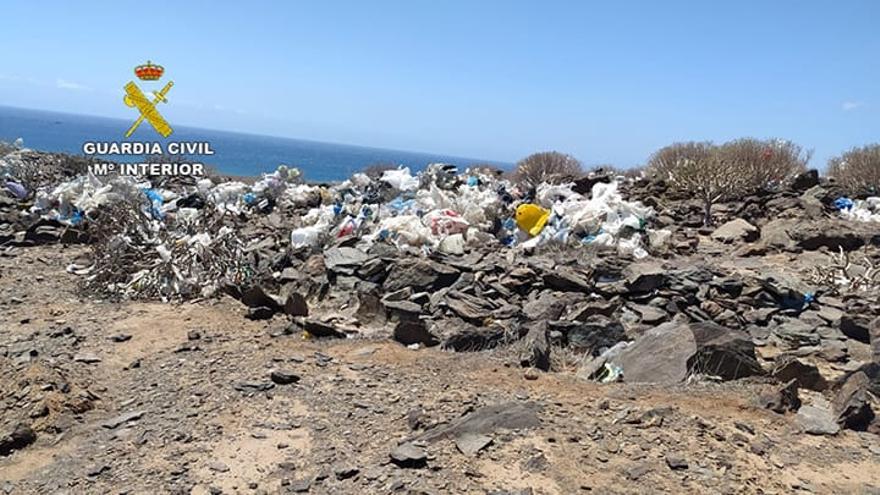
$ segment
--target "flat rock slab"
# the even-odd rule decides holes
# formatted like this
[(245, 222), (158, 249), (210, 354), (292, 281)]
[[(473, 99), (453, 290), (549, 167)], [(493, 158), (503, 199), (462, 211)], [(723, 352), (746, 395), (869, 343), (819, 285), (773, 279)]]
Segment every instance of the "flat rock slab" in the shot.
[(419, 436), (418, 439), (427, 442), (434, 442), (449, 438), (460, 438), (466, 435), (488, 435), (503, 429), (509, 430), (537, 428), (541, 423), (537, 414), (540, 410), (540, 406), (533, 402), (522, 403), (518, 402), (508, 402), (484, 407), (466, 415), (446, 425), (442, 425)]
[(126, 423), (140, 419), (145, 413), (145, 411), (134, 411), (122, 414), (110, 419), (109, 419), (102, 423), (102, 427), (110, 429), (114, 429)]
[(390, 454), (390, 458), (395, 465), (406, 468), (417, 468), (424, 467), (427, 462), (427, 454), (425, 450), (410, 443), (404, 443), (392, 450)]
[(468, 433), (466, 433), (456, 438), (455, 441), (456, 446), (460, 452), (468, 456), (473, 456), (488, 446), (493, 442), (492, 436)]

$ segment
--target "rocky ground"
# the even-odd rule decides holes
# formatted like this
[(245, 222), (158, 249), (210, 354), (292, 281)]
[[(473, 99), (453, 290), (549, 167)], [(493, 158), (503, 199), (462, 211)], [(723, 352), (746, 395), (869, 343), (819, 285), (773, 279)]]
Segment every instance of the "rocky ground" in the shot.
[[(760, 407), (759, 398), (768, 386), (763, 381), (703, 382), (681, 385), (598, 384), (577, 379), (573, 372), (532, 374), (513, 364), (500, 350), (458, 354), (434, 347), (412, 350), (388, 339), (304, 340), (300, 334), (285, 335), (286, 320), (250, 321), (242, 318), (242, 305), (231, 299), (181, 304), (93, 302), (77, 291), (76, 278), (63, 270), (81, 251), (50, 246), (10, 252), (0, 259), (2, 270), (2, 407), (4, 418), (19, 418), (37, 433), (35, 443), (0, 459), (3, 493), (395, 493), (732, 493), (872, 493), (880, 488), (880, 436), (844, 430), (833, 437), (805, 435), (793, 414), (778, 414)], [(400, 443), (413, 445), (397, 464), (391, 456)]]
[(0, 205), (6, 238), (0, 262), (0, 493), (419, 493), (532, 494), (615, 493), (880, 493), (880, 427), (876, 418), (880, 351), (878, 293), (872, 277), (878, 240), (875, 224), (842, 220), (832, 204), (840, 191), (806, 173), (785, 190), (717, 206), (714, 228), (702, 228), (702, 207), (656, 183), (629, 183), (626, 193), (657, 209), (648, 226), (671, 231), (670, 240), (642, 260), (584, 248), (507, 249), (489, 245), (459, 255), (402, 253), (389, 244), (375, 243), (365, 250), (356, 236), (339, 236), (317, 250), (294, 250), (283, 243), (290, 231), (277, 212), (247, 217), (236, 229), (252, 243), (238, 254), (258, 259), (250, 268), (271, 264), (272, 277), (235, 284), (226, 279), (219, 295), (174, 302), (120, 298), (91, 289), (77, 269), (109, 253), (92, 234), (19, 214), (25, 204), (6, 198)]

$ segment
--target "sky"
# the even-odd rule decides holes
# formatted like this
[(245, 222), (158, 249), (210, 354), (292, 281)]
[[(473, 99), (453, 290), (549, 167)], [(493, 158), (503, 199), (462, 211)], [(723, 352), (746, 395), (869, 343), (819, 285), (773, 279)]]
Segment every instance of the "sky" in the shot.
[(175, 83), (161, 112), (172, 124), (513, 162), (535, 151), (554, 150), (572, 154), (586, 164), (639, 165), (657, 148), (677, 141), (706, 140), (721, 142), (738, 137), (785, 138), (816, 151), (811, 165), (823, 167), (828, 158), (850, 148), (880, 141), (880, 2), (873, 0), (675, 1), (527, 1), (507, 0), (307, 1), (63, 1), (3, 0), (0, 5), (5, 20), (0, 31), (0, 105), (131, 119), (134, 111), (121, 102), (123, 84), (133, 79), (132, 68), (149, 60), (166, 67), (165, 79)]

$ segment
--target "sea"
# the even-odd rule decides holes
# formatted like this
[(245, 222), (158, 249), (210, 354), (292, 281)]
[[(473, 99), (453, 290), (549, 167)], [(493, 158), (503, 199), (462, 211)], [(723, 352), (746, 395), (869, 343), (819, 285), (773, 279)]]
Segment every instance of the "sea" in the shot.
[[(377, 163), (409, 167), (413, 172), (423, 169), (426, 165), (437, 162), (454, 164), (463, 170), (469, 166), (479, 164), (491, 164), (503, 169), (511, 167), (508, 163), (488, 160), (359, 146), (177, 126), (167, 140), (162, 138), (145, 122), (129, 140), (165, 143), (171, 141), (185, 141), (210, 142), (214, 155), (190, 157), (190, 161), (203, 163), (225, 174), (240, 176), (254, 176), (273, 171), (282, 164), (299, 168), (306, 180), (313, 182), (328, 182), (344, 180), (368, 166)], [(0, 106), (0, 141), (12, 142), (21, 137), (26, 148), (44, 151), (82, 155), (84, 142), (121, 142), (131, 122), (117, 119)], [(142, 160), (146, 157), (114, 157), (103, 157), (117, 162)]]

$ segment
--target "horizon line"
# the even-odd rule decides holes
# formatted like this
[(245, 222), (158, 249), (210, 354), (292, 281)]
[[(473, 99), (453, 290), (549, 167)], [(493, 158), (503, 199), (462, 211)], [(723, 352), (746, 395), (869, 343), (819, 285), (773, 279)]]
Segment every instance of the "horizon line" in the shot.
[[(234, 130), (220, 129), (182, 124), (177, 127), (189, 130), (206, 131), (241, 135), (264, 138), (270, 138), (326, 145), (344, 146), (370, 150), (400, 152), (421, 155), (469, 160), (476, 162), (484, 162), (491, 165), (515, 165), (515, 162), (461, 156), (445, 153), (380, 147), (340, 142), (326, 141), (277, 135)], [(83, 117), (123, 122), (127, 120), (117, 117), (109, 117), (101, 115), (87, 114), (37, 108), (22, 107), (0, 103), (0, 108), (65, 115), (77, 117)]]

